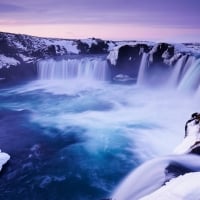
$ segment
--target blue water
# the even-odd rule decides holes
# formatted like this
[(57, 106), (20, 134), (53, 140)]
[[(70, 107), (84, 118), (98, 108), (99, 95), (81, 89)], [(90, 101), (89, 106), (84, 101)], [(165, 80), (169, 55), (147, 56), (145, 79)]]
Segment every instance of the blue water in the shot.
[(199, 108), (198, 101), (185, 96), (183, 102), (183, 95), (170, 91), (153, 91), (149, 89), (139, 88), (133, 85), (114, 85), (107, 83), (88, 83), (68, 81), (61, 82), (36, 81), (23, 85), (1, 89), (0, 94), (0, 148), (11, 155), (11, 159), (1, 173), (0, 184), (0, 199), (54, 200), (86, 200), (108, 198), (116, 187), (130, 171), (146, 160), (159, 155), (170, 154), (174, 147), (179, 143), (183, 136), (184, 124), (190, 114)]

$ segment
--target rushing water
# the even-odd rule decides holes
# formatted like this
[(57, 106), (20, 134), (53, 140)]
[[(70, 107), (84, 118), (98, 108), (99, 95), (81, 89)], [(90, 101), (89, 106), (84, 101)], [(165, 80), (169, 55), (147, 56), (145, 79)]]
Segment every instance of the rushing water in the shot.
[[(25, 84), (1, 89), (0, 94), (0, 148), (11, 155), (11, 160), (1, 173), (0, 186), (0, 199), (36, 200), (98, 200), (111, 197), (119, 184), (132, 170), (145, 161), (158, 156), (171, 154), (176, 145), (180, 143), (184, 135), (184, 125), (192, 113), (199, 111), (199, 88), (195, 94), (184, 94), (184, 88), (194, 89), (198, 88), (199, 72), (199, 61), (191, 57), (186, 61), (186, 56), (177, 62), (178, 68), (173, 70), (170, 87), (156, 89), (145, 88), (146, 69), (149, 62), (149, 54), (143, 54), (137, 85), (124, 85), (112, 84), (107, 81), (109, 71), (105, 57), (81, 57), (57, 60), (50, 59), (38, 62), (38, 76), (40, 80)], [(124, 186), (116, 196), (124, 195)], [(179, 90), (176, 88), (180, 81)]]
[(156, 156), (170, 154), (175, 146), (182, 140), (184, 133), (184, 124), (192, 112), (198, 111), (200, 106), (197, 98), (185, 95), (176, 91), (169, 91), (165, 90), (155, 91), (132, 85), (116, 85), (105, 82), (93, 81), (63, 80), (65, 81), (37, 81), (24, 85), (1, 89), (0, 96), (0, 145), (1, 149), (11, 155), (11, 159), (8, 165), (4, 170), (0, 180), (0, 199), (33, 199), (86, 200), (106, 198), (110, 196), (123, 178), (133, 169), (141, 163)]

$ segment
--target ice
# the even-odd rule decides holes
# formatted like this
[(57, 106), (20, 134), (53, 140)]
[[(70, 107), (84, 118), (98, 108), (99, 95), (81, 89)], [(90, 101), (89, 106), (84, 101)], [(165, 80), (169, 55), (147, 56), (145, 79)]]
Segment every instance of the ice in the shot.
[(0, 172), (2, 168), (5, 163), (8, 163), (6, 162), (10, 159), (10, 155), (6, 154), (8, 153), (1, 152), (1, 149), (0, 152)]

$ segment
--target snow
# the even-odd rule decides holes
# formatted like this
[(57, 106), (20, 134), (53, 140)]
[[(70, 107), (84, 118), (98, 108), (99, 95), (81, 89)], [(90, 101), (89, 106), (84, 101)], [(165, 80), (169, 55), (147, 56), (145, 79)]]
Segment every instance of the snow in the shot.
[(113, 49), (116, 45), (116, 43), (112, 41), (110, 41), (107, 43), (108, 47), (108, 51), (109, 53), (112, 49), (113, 51)]
[(111, 50), (107, 57), (107, 60), (109, 60), (111, 64), (115, 66), (117, 62), (118, 57), (119, 49), (121, 46), (116, 46), (118, 47), (114, 47), (112, 51)]
[(9, 68), (11, 66), (15, 66), (21, 63), (15, 59), (11, 57), (8, 57), (4, 55), (0, 54), (0, 69), (3, 67)]
[(180, 52), (189, 53), (195, 55), (199, 55), (200, 53), (200, 44), (196, 43), (192, 44), (186, 44), (178, 43), (180, 44), (174, 43), (176, 44), (173, 44), (175, 48), (175, 52)]
[(190, 152), (191, 148), (196, 142), (200, 142), (199, 124), (196, 124), (195, 121), (191, 121), (193, 122), (188, 123), (187, 128), (188, 126), (187, 130), (188, 134), (186, 138), (184, 138), (184, 139), (180, 145), (178, 145), (174, 151), (175, 154), (184, 154)]
[(79, 49), (78, 51), (77, 45), (74, 41), (70, 40), (55, 40), (55, 41), (51, 43), (54, 45), (60, 45), (60, 46), (65, 48), (66, 49), (68, 53), (77, 54), (79, 54)]
[(15, 45), (15, 47), (18, 49), (26, 50), (28, 49), (21, 44), (21, 43), (14, 41), (11, 42)]
[(23, 54), (19, 54), (19, 55), (24, 62), (31, 62), (33, 59), (34, 58), (26, 56)]
[(140, 200), (183, 200), (199, 200), (200, 194), (200, 172), (192, 172), (194, 173), (189, 173), (182, 176), (180, 176), (171, 180), (172, 181), (168, 182), (162, 187), (149, 195), (145, 196), (147, 197), (140, 198)]
[(88, 44), (89, 48), (91, 48), (92, 44), (95, 44), (96, 46), (97, 42), (95, 39), (90, 38), (88, 39), (81, 39), (81, 42), (84, 43)]
[(1, 172), (2, 166), (6, 163), (8, 163), (6, 162), (10, 159), (10, 155), (6, 154), (8, 153), (1, 152), (1, 149), (0, 152), (0, 170)]

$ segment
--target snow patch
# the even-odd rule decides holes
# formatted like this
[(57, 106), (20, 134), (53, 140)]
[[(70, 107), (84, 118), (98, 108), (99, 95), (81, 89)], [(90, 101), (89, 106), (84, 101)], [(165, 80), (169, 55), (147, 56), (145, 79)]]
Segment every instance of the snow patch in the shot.
[(10, 57), (6, 57), (5, 55), (0, 54), (0, 69), (3, 67), (9, 68), (11, 66), (15, 66), (19, 64), (20, 64), (20, 62), (14, 58)]
[(89, 48), (91, 48), (92, 44), (93, 44), (97, 45), (97, 41), (94, 39), (91, 38), (87, 39), (81, 39), (81, 42), (84, 43), (88, 44)]
[(0, 152), (0, 170), (1, 172), (2, 166), (6, 163), (8, 163), (6, 162), (10, 159), (10, 155), (6, 154), (8, 153), (1, 152), (1, 149)]
[(33, 58), (26, 56), (23, 54), (19, 54), (19, 55), (24, 62), (30, 62), (34, 59)]
[(167, 200), (171, 199), (172, 200), (199, 200), (200, 194), (200, 189), (199, 191), (200, 185), (200, 172), (196, 172), (192, 173), (189, 173), (171, 180), (172, 181), (168, 182), (162, 187), (149, 195), (145, 196), (147, 197), (140, 198), (140, 200), (154, 200), (158, 199)]
[(107, 55), (107, 60), (109, 60), (111, 64), (115, 66), (117, 62), (118, 57), (119, 49), (121, 46), (116, 46), (118, 47), (114, 47), (112, 51), (111, 50), (108, 56)]

